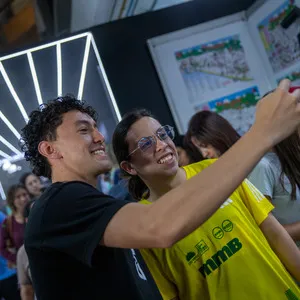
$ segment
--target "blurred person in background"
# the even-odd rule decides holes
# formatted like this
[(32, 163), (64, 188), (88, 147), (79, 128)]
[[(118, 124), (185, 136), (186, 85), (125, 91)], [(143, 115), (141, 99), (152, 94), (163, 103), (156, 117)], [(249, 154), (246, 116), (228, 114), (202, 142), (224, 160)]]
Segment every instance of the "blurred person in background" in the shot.
[(193, 116), (189, 122), (188, 128), (187, 132), (185, 136), (185, 141), (188, 146), (190, 150), (194, 155), (200, 161), (202, 157), (205, 159), (217, 158), (223, 154), (234, 144), (239, 140), (240, 136), (237, 132), (227, 120), (218, 114), (214, 112), (208, 111), (200, 111)]
[(9, 266), (16, 268), (16, 257), (18, 249), (23, 245), (24, 241), (25, 222), (24, 215), (24, 209), (30, 199), (29, 194), (27, 190), (24, 186), (20, 184), (16, 184), (11, 186), (8, 190), (7, 195), (7, 202), (12, 211), (12, 215), (7, 217), (2, 224), (0, 232), (0, 251), (1, 255), (7, 259)]
[(111, 176), (110, 172), (106, 172), (108, 173), (102, 174), (100, 175), (101, 181), (100, 180), (101, 187), (101, 191), (105, 194), (109, 194), (109, 192), (112, 186), (111, 177)]
[[(28, 258), (24, 245), (18, 250), (17, 257), (17, 268), (18, 280), (20, 287), (21, 300), (33, 300), (35, 299), (33, 285), (31, 275)], [(31, 200), (33, 201), (28, 202), (24, 210), (24, 217), (26, 222), (27, 222), (31, 208), (34, 204), (35, 200)]]
[(274, 215), (278, 220), (286, 229), (291, 236), (297, 243), (300, 247), (300, 162), (300, 140), (298, 131), (277, 145), (273, 147), (272, 151), (266, 154), (254, 169), (249, 176), (249, 180), (275, 205)]
[(178, 162), (180, 167), (183, 166), (202, 160), (203, 159), (199, 159), (198, 161), (198, 154), (197, 157), (194, 157), (194, 153), (190, 151), (189, 147), (186, 147), (184, 140), (184, 135), (180, 135), (175, 137), (174, 142), (178, 155)]
[(128, 187), (128, 180), (125, 178), (121, 178), (118, 182), (117, 184), (113, 185), (108, 194), (113, 197), (117, 199), (128, 201), (135, 201), (129, 192)]
[(20, 183), (25, 186), (25, 187), (28, 191), (32, 199), (33, 198), (39, 198), (43, 191), (43, 187), (41, 181), (39, 177), (32, 173), (26, 173), (22, 175), (20, 179)]
[(299, 129), (292, 134), (292, 135), (276, 145), (265, 155), (250, 174), (248, 178), (272, 203), (275, 207), (274, 211), (274, 215), (285, 228), (297, 244), (300, 247), (300, 142)]
[[(9, 300), (21, 300), (18, 285), (18, 281), (16, 273), (16, 271), (14, 268), (10, 268), (7, 261), (4, 257), (0, 255), (0, 299)], [(0, 211), (0, 227), (7, 216), (4, 213)]]
[(5, 215), (9, 215), (11, 214), (11, 210), (7, 204), (7, 203), (6, 199), (4, 202), (2, 199), (0, 206), (0, 211)]

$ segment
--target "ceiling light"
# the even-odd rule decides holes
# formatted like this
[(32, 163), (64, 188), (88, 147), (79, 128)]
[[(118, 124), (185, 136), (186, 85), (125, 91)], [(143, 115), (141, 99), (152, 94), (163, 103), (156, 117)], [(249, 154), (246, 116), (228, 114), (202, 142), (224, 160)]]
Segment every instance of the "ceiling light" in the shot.
[(40, 89), (38, 80), (34, 63), (31, 52), (28, 52), (27, 55), (28, 60), (30, 67), (31, 72), (34, 84), (35, 90), (37, 97), (39, 105), (41, 105), (43, 103)]
[(62, 39), (61, 40), (52, 42), (26, 50), (21, 51), (11, 54), (1, 57), (0, 58), (0, 62), (5, 60), (17, 57), (21, 55), (24, 55), (28, 53), (29, 52), (33, 53), (32, 52), (48, 48), (52, 46), (56, 46), (58, 42), (61, 43), (69, 42), (70, 41), (85, 37), (90, 34), (89, 32), (85, 32), (85, 33), (80, 34), (66, 38)]
[(18, 131), (16, 129), (6, 117), (0, 110), (0, 117), (2, 120), (14, 134), (17, 138), (18, 139), (20, 139), (20, 135)]
[(84, 85), (85, 81), (87, 66), (90, 49), (91, 41), (91, 35), (89, 34), (86, 39), (86, 43), (85, 48), (83, 60), (82, 67), (81, 75), (80, 80), (78, 92), (78, 97), (77, 97), (80, 101), (82, 98)]
[(119, 109), (117, 104), (112, 90), (106, 74), (101, 58), (96, 45), (93, 35), (91, 33), (91, 40), (92, 46), (98, 62), (103, 78), (104, 82), (105, 82), (105, 86), (107, 89), (107, 91), (111, 100), (118, 122), (120, 122), (122, 119)]
[(4, 160), (4, 161), (2, 165), (2, 170), (5, 171), (6, 171), (10, 168), (11, 164), (8, 160)]
[(61, 96), (62, 94), (62, 67), (61, 50), (61, 43), (57, 43), (56, 47), (57, 63), (57, 96)]
[(16, 172), (17, 170), (17, 165), (13, 164), (10, 164), (12, 165), (8, 168), (7, 172), (10, 174), (12, 174)]
[(9, 160), (10, 158), (11, 160), (11, 156), (10, 156), (4, 152), (0, 150), (0, 156), (4, 157), (4, 158)]
[(4, 138), (0, 135), (0, 142), (1, 142), (10, 149), (18, 155), (22, 155), (22, 153), (11, 144)]
[(6, 196), (1, 182), (0, 183), (0, 194), (3, 200), (6, 200)]

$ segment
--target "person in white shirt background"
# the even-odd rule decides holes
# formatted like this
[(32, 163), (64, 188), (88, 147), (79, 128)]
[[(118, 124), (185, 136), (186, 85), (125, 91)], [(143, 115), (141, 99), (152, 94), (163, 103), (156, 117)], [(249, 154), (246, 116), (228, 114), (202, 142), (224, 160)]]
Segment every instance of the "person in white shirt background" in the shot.
[(273, 214), (285, 228), (293, 239), (296, 241), (298, 246), (300, 246), (300, 165), (300, 138), (297, 130), (293, 135), (278, 144), (268, 153), (261, 160), (249, 176), (250, 181), (272, 202), (275, 207)]

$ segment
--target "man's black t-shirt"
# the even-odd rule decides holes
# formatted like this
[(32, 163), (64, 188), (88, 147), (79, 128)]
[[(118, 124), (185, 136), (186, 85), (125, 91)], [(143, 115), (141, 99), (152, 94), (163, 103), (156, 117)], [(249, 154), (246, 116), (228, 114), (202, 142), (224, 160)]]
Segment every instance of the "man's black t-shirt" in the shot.
[(101, 193), (93, 187), (83, 182), (69, 182), (65, 183), (53, 183), (36, 202), (31, 211), (25, 234), (25, 248), (28, 255), (33, 281), (34, 289), (39, 300), (72, 300), (115, 299), (150, 300), (161, 299), (160, 294), (138, 250), (110, 248), (98, 245), (108, 223), (117, 211), (129, 202), (117, 200)]

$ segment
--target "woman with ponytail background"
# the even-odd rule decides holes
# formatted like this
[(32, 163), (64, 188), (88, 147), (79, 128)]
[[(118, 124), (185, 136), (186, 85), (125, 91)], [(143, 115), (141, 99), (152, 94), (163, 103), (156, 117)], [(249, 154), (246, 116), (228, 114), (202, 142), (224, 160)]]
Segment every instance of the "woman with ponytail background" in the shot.
[(193, 116), (189, 122), (188, 129), (185, 138), (185, 143), (188, 147), (193, 155), (195, 161), (199, 161), (203, 159), (208, 159), (217, 158), (223, 154), (235, 143), (239, 140), (240, 136), (238, 133), (227, 120), (220, 115), (214, 112), (208, 111), (200, 111), (193, 115)]

